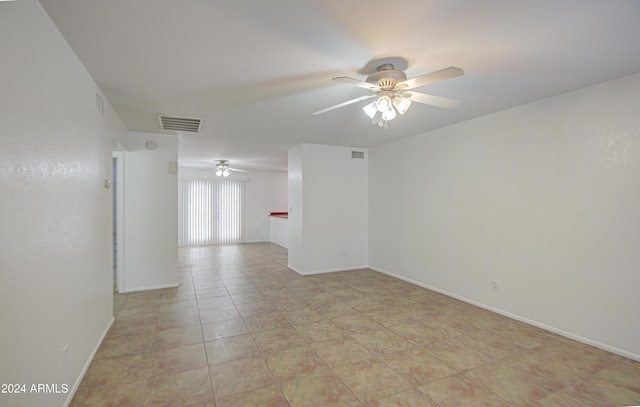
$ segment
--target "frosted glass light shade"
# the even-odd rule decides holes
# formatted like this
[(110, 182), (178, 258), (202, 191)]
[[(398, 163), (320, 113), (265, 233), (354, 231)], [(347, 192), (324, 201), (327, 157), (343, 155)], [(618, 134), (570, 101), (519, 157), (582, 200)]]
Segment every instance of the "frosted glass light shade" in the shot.
[(402, 97), (398, 97), (394, 99), (393, 103), (398, 112), (402, 115), (404, 115), (409, 108), (411, 104), (411, 99)]
[(376, 106), (378, 110), (379, 111), (384, 113), (386, 111), (392, 106), (391, 99), (387, 96), (380, 96), (376, 101)]
[(382, 112), (382, 119), (387, 121), (392, 120), (396, 117), (396, 113), (395, 109), (391, 106), (387, 110)]
[(369, 116), (372, 120), (378, 111), (376, 105), (376, 101), (374, 101), (369, 104), (365, 105), (362, 109), (368, 117)]

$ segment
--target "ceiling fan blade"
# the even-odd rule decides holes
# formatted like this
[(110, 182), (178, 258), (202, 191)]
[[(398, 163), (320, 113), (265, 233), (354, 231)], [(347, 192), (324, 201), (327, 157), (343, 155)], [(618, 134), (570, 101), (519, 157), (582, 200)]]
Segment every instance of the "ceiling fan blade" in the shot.
[(376, 94), (370, 94), (372, 95), (367, 95), (344, 102), (329, 107), (312, 113), (314, 115), (322, 114), (323, 113), (343, 107), (361, 101), (372, 98), (376, 96)]
[(352, 78), (348, 77), (335, 77), (331, 79), (335, 80), (333, 81), (341, 82), (346, 84), (363, 88), (371, 91), (375, 91), (380, 89), (380, 87), (367, 82)]
[(445, 108), (454, 108), (458, 106), (460, 102), (457, 100), (449, 98), (432, 95), (412, 91), (410, 92), (403, 93), (404, 96), (408, 96), (412, 102), (414, 102), (431, 105), (438, 107)]
[(398, 89), (411, 89), (429, 84), (463, 75), (465, 73), (462, 69), (455, 67), (449, 67), (443, 69), (422, 75), (412, 78), (402, 82), (398, 83), (395, 88)]
[(248, 171), (240, 169), (232, 168), (227, 168), (231, 171), (240, 172), (246, 172)]

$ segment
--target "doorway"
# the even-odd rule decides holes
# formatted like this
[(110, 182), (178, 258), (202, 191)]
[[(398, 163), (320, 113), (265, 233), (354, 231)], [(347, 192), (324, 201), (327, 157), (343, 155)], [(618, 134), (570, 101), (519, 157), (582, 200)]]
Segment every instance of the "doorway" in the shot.
[(120, 151), (114, 151), (112, 155), (112, 245), (113, 255), (112, 259), (113, 267), (113, 289), (116, 293), (121, 292), (124, 286), (123, 255), (123, 199), (123, 165), (123, 160), (124, 154)]

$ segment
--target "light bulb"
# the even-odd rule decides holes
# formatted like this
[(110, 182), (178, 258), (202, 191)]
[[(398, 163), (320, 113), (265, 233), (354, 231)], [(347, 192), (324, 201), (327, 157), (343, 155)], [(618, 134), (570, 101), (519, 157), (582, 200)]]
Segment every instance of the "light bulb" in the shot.
[(218, 177), (222, 175), (223, 171), (221, 169), (217, 169), (215, 173)]
[(225, 169), (222, 173), (224, 177), (228, 177), (230, 175), (230, 171), (227, 169)]
[(384, 112), (388, 110), (392, 105), (391, 100), (388, 96), (385, 95), (380, 97), (376, 100), (376, 107), (380, 112)]
[(372, 120), (378, 111), (376, 105), (376, 101), (374, 101), (369, 104), (365, 105), (362, 109)]

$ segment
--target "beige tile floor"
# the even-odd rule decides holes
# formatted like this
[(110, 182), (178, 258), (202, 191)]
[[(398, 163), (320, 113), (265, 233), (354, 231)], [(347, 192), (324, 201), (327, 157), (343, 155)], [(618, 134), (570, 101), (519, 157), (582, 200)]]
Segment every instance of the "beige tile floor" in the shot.
[(422, 406), (443, 407), (486, 406), (567, 407), (640, 405), (640, 363), (576, 342), (370, 270), (361, 270), (303, 277), (286, 269), (287, 251), (270, 243), (179, 249), (180, 288), (116, 295), (114, 307), (116, 319), (76, 394), (71, 406), (233, 406)]

